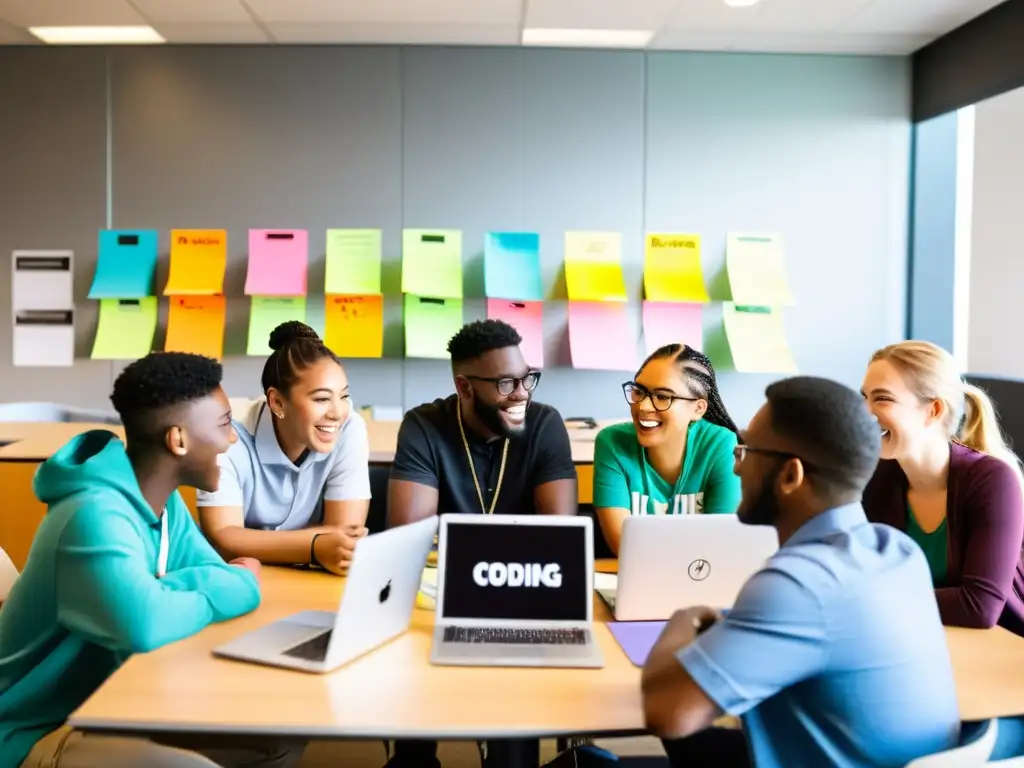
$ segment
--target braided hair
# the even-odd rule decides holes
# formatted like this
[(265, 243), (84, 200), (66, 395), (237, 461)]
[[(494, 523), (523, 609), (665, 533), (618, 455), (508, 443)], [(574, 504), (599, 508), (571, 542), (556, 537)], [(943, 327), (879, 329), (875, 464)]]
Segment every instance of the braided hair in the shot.
[(652, 353), (642, 364), (637, 372), (637, 378), (651, 360), (673, 358), (675, 363), (679, 365), (692, 395), (707, 400), (708, 406), (705, 417), (708, 421), (731, 431), (738, 436), (740, 431), (727, 412), (718, 389), (715, 372), (709, 358), (701, 352), (689, 346), (676, 343), (663, 346)]

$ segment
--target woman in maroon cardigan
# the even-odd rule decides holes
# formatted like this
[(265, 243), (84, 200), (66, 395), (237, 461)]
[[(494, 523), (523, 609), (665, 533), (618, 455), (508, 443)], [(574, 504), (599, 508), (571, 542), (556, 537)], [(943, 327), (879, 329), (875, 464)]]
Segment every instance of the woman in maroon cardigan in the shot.
[(992, 404), (984, 392), (962, 380), (953, 356), (941, 348), (924, 341), (906, 341), (882, 349), (873, 356), (861, 390), (882, 431), (882, 459), (863, 496), (863, 505), (869, 519), (903, 530), (922, 547), (931, 568), (939, 609), (945, 625), (984, 628), (998, 624), (1024, 637), (1024, 565), (1021, 548), (1024, 541), (1024, 479), (1017, 459), (1002, 438)]

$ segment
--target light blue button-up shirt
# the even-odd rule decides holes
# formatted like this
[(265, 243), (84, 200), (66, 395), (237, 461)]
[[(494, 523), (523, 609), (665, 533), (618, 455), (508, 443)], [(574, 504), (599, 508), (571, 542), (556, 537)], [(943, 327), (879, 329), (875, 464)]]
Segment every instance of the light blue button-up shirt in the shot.
[(197, 492), (197, 507), (242, 507), (246, 527), (276, 530), (294, 530), (320, 524), (323, 519), (323, 500), (362, 500), (370, 498), (368, 433), (365, 422), (358, 412), (352, 411), (343, 425), (333, 448), (329, 453), (310, 452), (299, 466), (290, 461), (280, 448), (265, 400), (258, 400), (241, 419), (233, 421), (239, 440), (217, 459), (221, 469), (220, 483), (217, 492)]
[(678, 653), (678, 660), (707, 695), (729, 714), (741, 716), (754, 764), (759, 768), (799, 768), (903, 766), (914, 758), (955, 747), (959, 732), (959, 716), (951, 664), (926, 559), (916, 544), (904, 534), (887, 526), (868, 523), (860, 504), (832, 509), (805, 523), (745, 585), (728, 615)]

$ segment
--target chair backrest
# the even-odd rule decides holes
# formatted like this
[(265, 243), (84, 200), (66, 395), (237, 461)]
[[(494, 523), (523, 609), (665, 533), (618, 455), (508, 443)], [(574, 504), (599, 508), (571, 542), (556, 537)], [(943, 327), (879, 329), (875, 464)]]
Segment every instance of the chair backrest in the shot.
[(907, 764), (906, 768), (980, 768), (987, 765), (998, 736), (998, 725), (995, 719), (980, 722), (964, 723), (961, 730), (959, 746), (943, 752), (919, 758)]
[(19, 576), (19, 572), (3, 549), (0, 547), (0, 604), (5, 601), (14, 583)]

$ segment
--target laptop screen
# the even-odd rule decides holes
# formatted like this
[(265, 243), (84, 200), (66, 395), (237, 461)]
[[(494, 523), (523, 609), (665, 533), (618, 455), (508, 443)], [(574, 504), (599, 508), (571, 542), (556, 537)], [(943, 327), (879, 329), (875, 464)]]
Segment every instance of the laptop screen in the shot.
[(586, 621), (588, 614), (588, 602), (593, 598), (587, 591), (587, 528), (580, 526), (513, 524), (485, 524), (459, 523), (449, 519), (446, 529), (443, 610), (445, 619), (560, 621)]

